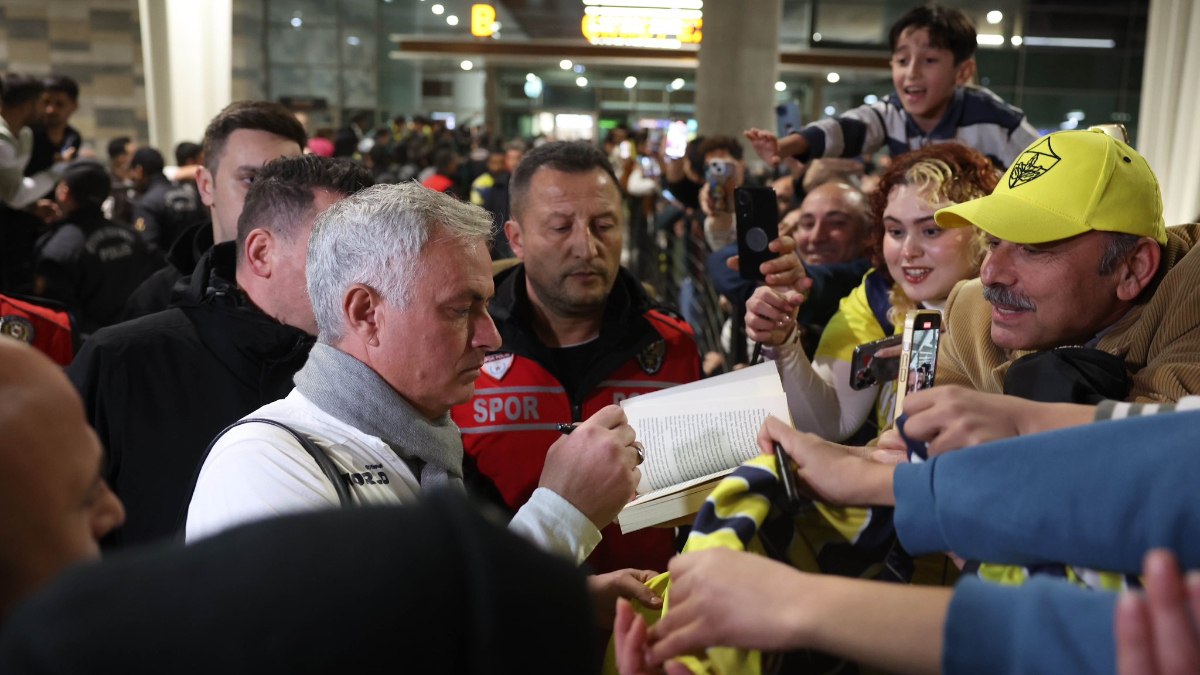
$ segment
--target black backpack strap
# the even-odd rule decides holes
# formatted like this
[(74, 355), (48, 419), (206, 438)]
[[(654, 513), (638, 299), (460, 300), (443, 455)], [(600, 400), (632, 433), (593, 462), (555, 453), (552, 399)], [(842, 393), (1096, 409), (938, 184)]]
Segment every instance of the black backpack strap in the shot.
[(291, 435), (317, 464), (327, 479), (332, 483), (341, 507), (354, 506), (348, 485), (325, 451), (310, 439), (287, 425), (275, 420), (263, 418), (247, 418), (233, 423), (221, 430), (208, 445), (197, 465), (188, 499), (184, 506), (179, 530), (181, 534), (185, 531), (188, 509), (199, 477), (199, 473), (216, 443), (232, 428), (249, 423), (261, 423), (271, 425), (283, 430)]

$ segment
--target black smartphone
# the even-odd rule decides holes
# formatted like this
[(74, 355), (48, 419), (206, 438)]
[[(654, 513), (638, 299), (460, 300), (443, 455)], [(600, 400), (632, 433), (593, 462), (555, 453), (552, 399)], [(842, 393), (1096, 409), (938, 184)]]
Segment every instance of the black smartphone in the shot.
[(941, 312), (934, 310), (911, 310), (906, 315), (900, 360), (894, 419), (902, 413), (903, 400), (906, 395), (933, 386), (942, 319)]
[(769, 187), (738, 187), (734, 193), (734, 205), (737, 234), (740, 278), (761, 281), (765, 278), (759, 269), (761, 264), (776, 257), (768, 248), (769, 243), (778, 237), (778, 204), (774, 190)]
[(877, 358), (876, 353), (882, 349), (899, 346), (902, 342), (902, 335), (897, 334), (892, 336), (859, 345), (855, 349), (852, 356), (850, 376), (850, 386), (856, 390), (861, 390), (877, 384), (893, 380), (898, 376), (900, 360), (899, 355), (888, 358)]

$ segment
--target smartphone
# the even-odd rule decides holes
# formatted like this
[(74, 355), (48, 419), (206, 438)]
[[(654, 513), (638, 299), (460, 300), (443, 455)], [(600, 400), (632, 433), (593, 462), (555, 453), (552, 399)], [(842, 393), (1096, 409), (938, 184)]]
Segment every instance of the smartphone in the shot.
[(897, 334), (878, 340), (858, 345), (855, 349), (852, 356), (850, 376), (850, 386), (856, 390), (862, 390), (880, 383), (896, 379), (899, 373), (900, 356), (885, 358), (877, 358), (876, 353), (882, 349), (899, 346), (902, 342), (902, 335)]
[(936, 370), (937, 353), (942, 321), (941, 312), (934, 310), (911, 310), (906, 314), (902, 343), (902, 352), (900, 358), (896, 401), (893, 420), (902, 413), (903, 400), (907, 394), (932, 387)]
[(739, 262), (739, 275), (744, 279), (761, 281), (765, 278), (759, 269), (761, 264), (776, 257), (768, 248), (769, 243), (778, 237), (778, 204), (774, 190), (769, 187), (739, 187), (734, 190), (735, 214)]
[(670, 158), (675, 159), (679, 159), (685, 156), (688, 137), (687, 124), (682, 121), (676, 121), (671, 123), (667, 130), (666, 136), (665, 155)]

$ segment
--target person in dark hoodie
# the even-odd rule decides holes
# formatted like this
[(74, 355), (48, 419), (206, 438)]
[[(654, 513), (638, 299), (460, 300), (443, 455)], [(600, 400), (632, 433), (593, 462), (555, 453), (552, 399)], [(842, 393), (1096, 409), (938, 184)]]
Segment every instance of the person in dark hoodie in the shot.
[(34, 294), (62, 302), (75, 314), (78, 330), (84, 335), (116, 322), (130, 293), (160, 265), (157, 258), (151, 253), (138, 233), (131, 228), (106, 219), (100, 208), (112, 188), (105, 166), (91, 160), (81, 160), (69, 165), (55, 190), (55, 199), (63, 215), (61, 223), (39, 243), (35, 267)]
[(102, 542), (109, 548), (163, 538), (177, 532), (195, 473), (208, 441), (227, 424), (291, 391), (293, 374), (303, 365), (313, 341), (315, 322), (305, 288), (306, 245), (315, 217), (331, 204), (373, 183), (363, 167), (348, 161), (306, 156), (277, 160), (258, 170), (239, 218), (236, 241), (220, 242), (201, 256), (173, 308), (99, 331), (81, 350), (67, 373), (83, 397), (87, 416), (106, 449), (104, 477), (126, 504), (128, 520)]
[(167, 251), (167, 266), (155, 274), (133, 293), (127, 304), (123, 318), (132, 319), (165, 309), (173, 304), (172, 292), (177, 282), (192, 271), (198, 260), (213, 244), (233, 240), (248, 188), (263, 165), (279, 157), (292, 157), (301, 155), (308, 139), (303, 127), (290, 110), (280, 104), (263, 101), (236, 101), (217, 114), (206, 129), (203, 140), (204, 167), (197, 171), (196, 181), (201, 200), (211, 213), (211, 227), (206, 221), (183, 231)]

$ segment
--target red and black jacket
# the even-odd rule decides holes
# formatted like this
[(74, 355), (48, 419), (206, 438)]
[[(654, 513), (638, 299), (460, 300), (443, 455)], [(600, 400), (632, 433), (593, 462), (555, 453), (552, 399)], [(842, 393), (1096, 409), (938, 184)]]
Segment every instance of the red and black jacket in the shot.
[[(525, 503), (536, 488), (549, 446), (559, 438), (558, 423), (583, 421), (600, 409), (629, 397), (696, 380), (700, 375), (699, 356), (691, 328), (681, 319), (652, 304), (637, 280), (621, 269), (608, 302), (600, 336), (603, 347), (574, 391), (567, 391), (551, 371), (551, 351), (532, 334), (532, 310), (526, 294), (524, 267), (519, 265), (496, 276), (497, 293), (489, 309), (503, 339), (503, 347), (489, 356), (478, 378), (473, 399), (452, 409), (451, 415), (462, 431), (469, 473), (468, 481), (479, 493), (480, 482), (493, 487), (506, 508), (513, 511)], [(587, 561), (597, 573), (629, 567), (662, 571), (675, 551), (671, 529), (649, 529), (623, 536), (615, 524), (603, 528), (603, 540)]]

